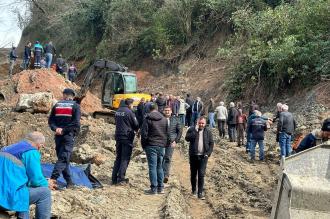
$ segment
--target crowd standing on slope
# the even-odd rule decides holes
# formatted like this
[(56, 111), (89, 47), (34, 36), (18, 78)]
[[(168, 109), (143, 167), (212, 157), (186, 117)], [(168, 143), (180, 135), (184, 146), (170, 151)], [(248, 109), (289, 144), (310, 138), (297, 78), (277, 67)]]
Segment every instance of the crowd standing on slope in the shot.
[[(22, 69), (26, 70), (30, 68), (40, 69), (41, 68), (45, 68), (49, 69), (52, 68), (58, 72), (61, 75), (68, 79), (69, 81), (74, 82), (77, 75), (77, 69), (73, 63), (68, 64), (62, 56), (61, 54), (57, 54), (56, 49), (51, 40), (43, 45), (37, 40), (33, 45), (30, 41), (25, 44), (22, 60), (23, 59), (21, 66)], [(12, 78), (14, 66), (18, 57), (17, 53), (17, 49), (14, 45), (10, 50), (9, 57), (9, 77)], [(56, 60), (53, 58), (57, 57)]]
[[(248, 115), (245, 114), (242, 103), (230, 102), (228, 111), (224, 102), (222, 100), (217, 107), (214, 100), (210, 99), (209, 106), (205, 106), (200, 97), (193, 99), (189, 93), (185, 99), (181, 96), (166, 95), (159, 93), (151, 96), (151, 100), (142, 99), (135, 111), (132, 98), (123, 100), (115, 115), (116, 127), (115, 133), (116, 147), (116, 155), (111, 180), (111, 185), (125, 185), (130, 182), (126, 177), (126, 172), (131, 158), (135, 136), (139, 136), (148, 161), (150, 188), (144, 192), (149, 195), (165, 194), (165, 186), (170, 180), (171, 161), (174, 151), (181, 139), (184, 127), (188, 128), (184, 139), (189, 143), (189, 156), (191, 189), (192, 195), (204, 201), (204, 181), (208, 160), (212, 155), (214, 144), (215, 118), (217, 118), (219, 137), (223, 140), (227, 139), (226, 130), (227, 126), (229, 142), (236, 142), (238, 147), (244, 145), (250, 161), (254, 163), (256, 145), (259, 144), (259, 160), (264, 161), (264, 143), (265, 133), (270, 127), (273, 121), (277, 121), (277, 133), (281, 158), (292, 155), (291, 143), (297, 126), (293, 115), (289, 111), (289, 105), (278, 103), (276, 117), (270, 118), (263, 116), (258, 105), (254, 102), (250, 102)], [(42, 174), (40, 149), (45, 146), (45, 138), (41, 132), (34, 132), (27, 134), (26, 138), (19, 142), (0, 149), (0, 166), (3, 171), (0, 180), (0, 196), (9, 198), (0, 200), (0, 210), (9, 210), (18, 212), (18, 218), (29, 218), (29, 204), (36, 204), (36, 218), (51, 218), (51, 190), (56, 188), (56, 180), (62, 173), (68, 188), (74, 188), (69, 167), (75, 138), (80, 131), (80, 106), (74, 100), (75, 92), (68, 88), (63, 90), (63, 99), (53, 106), (49, 119), (49, 125), (55, 136), (57, 161), (50, 178), (46, 179)], [(330, 118), (324, 121), (320, 130), (315, 130), (302, 139), (293, 152), (299, 152), (315, 146), (320, 138), (326, 140), (330, 138)]]

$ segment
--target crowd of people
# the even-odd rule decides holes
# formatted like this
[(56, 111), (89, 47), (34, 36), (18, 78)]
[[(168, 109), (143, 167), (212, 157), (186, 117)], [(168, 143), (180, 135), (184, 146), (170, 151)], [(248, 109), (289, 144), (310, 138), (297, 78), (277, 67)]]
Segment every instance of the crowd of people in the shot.
[[(165, 186), (170, 180), (171, 164), (173, 153), (181, 139), (184, 126), (188, 127), (185, 138), (189, 145), (189, 155), (191, 190), (192, 195), (205, 200), (204, 189), (204, 181), (208, 159), (212, 154), (214, 146), (213, 131), (216, 125), (215, 118), (217, 118), (219, 137), (223, 139), (227, 138), (226, 125), (228, 129), (228, 138), (230, 142), (236, 142), (239, 147), (245, 144), (245, 148), (250, 160), (254, 162), (256, 145), (259, 144), (259, 160), (264, 161), (264, 143), (265, 133), (273, 122), (277, 120), (277, 139), (279, 143), (281, 157), (286, 157), (292, 154), (291, 142), (297, 125), (288, 105), (278, 103), (276, 117), (270, 118), (263, 116), (258, 105), (254, 102), (250, 103), (248, 114), (245, 114), (242, 103), (230, 102), (228, 109), (222, 100), (217, 107), (214, 100), (210, 99), (209, 105), (205, 106), (200, 97), (193, 98), (187, 93), (185, 100), (182, 96), (164, 95), (158, 92), (149, 100), (141, 99), (136, 111), (133, 106), (134, 100), (130, 99), (121, 100), (120, 108), (115, 113), (116, 128), (115, 132), (116, 148), (116, 157), (114, 162), (111, 180), (111, 185), (125, 185), (130, 181), (126, 176), (126, 171), (130, 162), (135, 137), (140, 138), (141, 144), (146, 154), (149, 172), (150, 188), (144, 192), (149, 195), (165, 194)], [(75, 94), (74, 90), (68, 88), (63, 90), (63, 99), (54, 105), (50, 114), (48, 122), (50, 129), (54, 132), (55, 138), (57, 160), (50, 178), (46, 179), (42, 174), (40, 149), (45, 146), (45, 136), (39, 132), (28, 133), (22, 141), (2, 148), (0, 152), (0, 166), (3, 171), (0, 180), (0, 195), (7, 199), (0, 199), (0, 210), (9, 210), (18, 212), (18, 218), (29, 218), (29, 205), (36, 204), (35, 218), (51, 218), (51, 190), (57, 188), (56, 180), (62, 174), (66, 182), (66, 188), (74, 188), (69, 166), (75, 139), (80, 130), (80, 106), (74, 100)], [(315, 146), (319, 138), (326, 140), (330, 138), (330, 119), (326, 119), (320, 130), (315, 130), (304, 138), (294, 152), (299, 152)]]
[[(24, 51), (22, 58), (23, 60), (21, 67), (23, 69), (36, 68), (34, 69), (45, 68), (53, 68), (60, 74), (68, 78), (72, 82), (74, 81), (77, 75), (77, 70), (73, 62), (69, 64), (71, 65), (68, 65), (64, 58), (63, 58), (61, 54), (57, 56), (56, 49), (51, 40), (43, 45), (37, 40), (33, 46), (30, 41), (25, 44)], [(18, 57), (17, 52), (17, 47), (13, 46), (9, 54), (9, 77), (12, 78), (13, 71), (16, 61)], [(57, 57), (54, 62), (54, 57), (58, 56)]]

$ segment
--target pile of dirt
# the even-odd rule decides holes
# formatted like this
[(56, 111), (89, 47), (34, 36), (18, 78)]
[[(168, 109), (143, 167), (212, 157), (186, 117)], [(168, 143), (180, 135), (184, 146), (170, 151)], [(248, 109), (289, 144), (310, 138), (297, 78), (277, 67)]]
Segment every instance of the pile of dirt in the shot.
[[(71, 88), (77, 91), (80, 89), (77, 85), (67, 80), (56, 72), (50, 69), (37, 69), (35, 70), (25, 70), (15, 75), (14, 76), (12, 81), (8, 79), (0, 81), (1, 88), (0, 92), (3, 93), (6, 99), (6, 105), (12, 107), (16, 104), (20, 94), (30, 94), (40, 92), (51, 92), (57, 101), (62, 98), (62, 93), (63, 89), (67, 88)], [(85, 98), (81, 104), (82, 111), (86, 113), (90, 113), (102, 110), (101, 100), (92, 94), (93, 93), (88, 92)]]

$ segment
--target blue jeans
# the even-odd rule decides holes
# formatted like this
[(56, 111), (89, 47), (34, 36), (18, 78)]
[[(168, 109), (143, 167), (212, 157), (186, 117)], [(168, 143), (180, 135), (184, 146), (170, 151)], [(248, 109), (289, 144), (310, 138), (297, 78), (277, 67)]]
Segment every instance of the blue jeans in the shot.
[(251, 139), (251, 143), (250, 154), (252, 160), (255, 160), (255, 151), (256, 145), (258, 142), (259, 148), (259, 160), (264, 160), (264, 144), (263, 140), (259, 140)]
[(23, 61), (23, 65), (24, 69), (28, 69), (30, 61), (30, 58), (25, 59)]
[[(35, 216), (36, 219), (49, 219), (51, 216), (51, 205), (52, 201), (51, 196), (51, 192), (49, 188), (47, 187), (38, 187), (34, 188), (29, 188), (29, 199), (30, 205), (35, 204), (36, 205)], [(29, 219), (29, 211), (27, 212), (22, 212), (18, 213), (18, 218), (23, 219)]]
[(281, 156), (285, 156), (286, 157), (290, 156), (292, 150), (291, 145), (291, 135), (288, 134), (284, 132), (280, 132), (279, 135), (279, 142), (281, 154)]
[(210, 112), (209, 115), (209, 124), (211, 128), (215, 128), (216, 127), (214, 118), (215, 114), (214, 112)]
[(199, 112), (193, 112), (192, 115), (191, 126), (195, 126), (196, 124), (198, 118), (199, 120), (200, 114)]
[(148, 162), (149, 172), (149, 177), (151, 185), (151, 189), (154, 191), (158, 190), (162, 190), (164, 186), (163, 182), (164, 178), (163, 165), (163, 160), (165, 152), (165, 148), (164, 147), (156, 146), (147, 146), (145, 150), (146, 152)]
[(47, 53), (45, 54), (46, 58), (46, 67), (49, 68), (50, 68), (52, 61), (52, 57), (53, 57), (52, 53)]
[(249, 132), (248, 131), (247, 129), (246, 134), (247, 139), (246, 146), (246, 152), (249, 152), (251, 149), (251, 135), (253, 135)]

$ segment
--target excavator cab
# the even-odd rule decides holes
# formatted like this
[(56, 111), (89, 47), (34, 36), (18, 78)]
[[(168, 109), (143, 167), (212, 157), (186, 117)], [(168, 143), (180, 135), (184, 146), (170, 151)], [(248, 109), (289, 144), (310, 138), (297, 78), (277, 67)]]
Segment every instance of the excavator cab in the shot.
[(119, 108), (120, 101), (127, 98), (133, 94), (135, 98), (136, 99), (140, 99), (135, 96), (141, 94), (136, 94), (137, 92), (137, 79), (135, 74), (134, 73), (124, 72), (106, 72), (105, 75), (103, 83), (102, 92), (102, 105), (112, 108), (116, 109)]
[[(102, 97), (101, 95), (102, 106), (115, 110), (119, 108), (121, 101), (125, 99), (130, 98), (134, 100), (133, 104), (136, 108), (140, 101), (143, 97), (148, 102), (151, 98), (150, 94), (138, 93), (137, 90), (137, 78), (135, 74), (136, 73), (128, 72), (126, 67), (111, 61), (100, 59), (93, 62), (89, 67), (85, 76), (84, 81), (79, 91), (76, 96), (76, 100), (79, 104), (86, 95), (91, 86), (96, 78), (103, 80), (102, 91)], [(102, 112), (97, 112), (98, 114), (102, 114)]]

